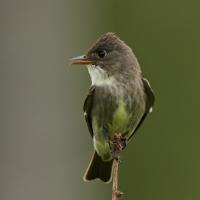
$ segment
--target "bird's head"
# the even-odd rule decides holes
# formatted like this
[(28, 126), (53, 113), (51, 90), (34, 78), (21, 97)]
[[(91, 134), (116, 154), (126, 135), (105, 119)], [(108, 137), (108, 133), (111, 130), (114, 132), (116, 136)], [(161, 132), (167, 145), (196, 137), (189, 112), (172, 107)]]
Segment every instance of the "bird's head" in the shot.
[(74, 64), (83, 64), (88, 66), (89, 73), (91, 77), (93, 84), (100, 82), (102, 83), (109, 78), (116, 77), (118, 77), (122, 75), (126, 76), (130, 75), (134, 76), (134, 73), (136, 76), (136, 73), (140, 73), (140, 68), (137, 60), (135, 56), (130, 47), (129, 47), (118, 37), (113, 33), (109, 32), (100, 37), (89, 50), (85, 55), (79, 56), (71, 59), (71, 63)]

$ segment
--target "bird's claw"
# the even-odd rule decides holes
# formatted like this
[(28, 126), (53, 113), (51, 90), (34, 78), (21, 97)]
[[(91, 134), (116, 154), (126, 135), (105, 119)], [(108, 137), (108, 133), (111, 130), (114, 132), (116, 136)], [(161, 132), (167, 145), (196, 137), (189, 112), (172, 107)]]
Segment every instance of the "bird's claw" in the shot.
[(119, 157), (120, 159), (120, 156), (119, 155), (122, 150), (126, 147), (127, 143), (127, 138), (122, 136), (119, 132), (118, 134), (114, 134), (114, 135), (111, 141), (110, 142), (111, 154), (114, 160), (115, 159), (120, 161)]

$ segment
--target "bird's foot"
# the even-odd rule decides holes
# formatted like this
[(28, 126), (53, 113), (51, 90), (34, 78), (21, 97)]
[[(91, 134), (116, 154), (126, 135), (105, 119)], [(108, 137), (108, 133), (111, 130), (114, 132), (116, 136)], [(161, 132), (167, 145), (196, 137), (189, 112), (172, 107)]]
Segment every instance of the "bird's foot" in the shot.
[(121, 133), (118, 133), (114, 134), (114, 135), (110, 142), (111, 154), (113, 158), (113, 159), (120, 160), (119, 158), (121, 157), (119, 155), (122, 150), (126, 147), (127, 143), (127, 138), (122, 136)]
[(122, 135), (121, 140), (122, 151), (124, 148), (125, 150), (126, 145), (127, 147), (128, 141), (127, 137), (123, 137)]

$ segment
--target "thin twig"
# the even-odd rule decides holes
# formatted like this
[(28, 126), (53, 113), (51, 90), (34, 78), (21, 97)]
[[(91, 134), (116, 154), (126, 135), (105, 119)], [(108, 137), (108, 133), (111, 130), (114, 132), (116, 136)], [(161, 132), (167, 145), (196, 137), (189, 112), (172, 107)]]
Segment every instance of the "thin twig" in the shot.
[(113, 137), (114, 150), (116, 155), (117, 153), (117, 157), (113, 159), (113, 163), (112, 174), (113, 178), (112, 183), (112, 200), (118, 200), (123, 194), (123, 192), (120, 192), (119, 189), (119, 161), (120, 163), (119, 155), (120, 151), (121, 153), (122, 147), (121, 149), (122, 145), (121, 142), (122, 142), (121, 138), (122, 138), (121, 134), (115, 134), (114, 139)]
[(118, 200), (123, 194), (123, 193), (119, 191), (118, 186), (119, 188), (119, 182), (118, 184), (119, 179), (118, 175), (119, 177), (118, 169), (119, 171), (119, 160), (115, 159), (113, 161), (113, 177), (112, 192), (112, 200)]

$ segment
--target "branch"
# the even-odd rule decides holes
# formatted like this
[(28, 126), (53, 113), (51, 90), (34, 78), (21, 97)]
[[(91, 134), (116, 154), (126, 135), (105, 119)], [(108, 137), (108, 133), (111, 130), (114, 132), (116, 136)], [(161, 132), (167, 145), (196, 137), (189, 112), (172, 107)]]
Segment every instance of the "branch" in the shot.
[(123, 194), (123, 192), (119, 191), (119, 164), (120, 162), (119, 155), (122, 150), (124, 146), (124, 141), (121, 134), (115, 134), (112, 141), (113, 147), (113, 153), (114, 157), (113, 162), (112, 174), (113, 178), (112, 187), (112, 200), (118, 200)]

